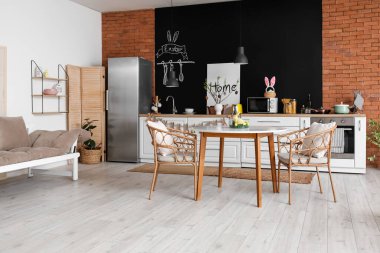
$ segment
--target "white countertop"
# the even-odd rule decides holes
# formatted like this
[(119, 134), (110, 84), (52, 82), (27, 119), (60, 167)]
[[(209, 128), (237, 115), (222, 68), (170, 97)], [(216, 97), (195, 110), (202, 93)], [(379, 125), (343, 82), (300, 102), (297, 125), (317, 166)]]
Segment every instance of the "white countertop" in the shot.
[(290, 130), (284, 127), (276, 127), (256, 126), (251, 126), (248, 128), (233, 128), (226, 126), (200, 126), (198, 127), (194, 127), (190, 128), (195, 130), (195, 131), (211, 133), (240, 133), (244, 134), (251, 133), (271, 133), (278, 134), (283, 133)]

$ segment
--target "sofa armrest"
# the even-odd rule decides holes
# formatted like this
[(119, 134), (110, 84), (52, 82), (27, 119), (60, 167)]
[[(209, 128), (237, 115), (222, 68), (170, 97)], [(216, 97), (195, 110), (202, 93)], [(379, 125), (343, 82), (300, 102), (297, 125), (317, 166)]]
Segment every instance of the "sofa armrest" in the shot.
[(68, 153), (73, 153), (77, 152), (77, 147), (78, 139), (76, 139), (72, 146), (71, 145), (70, 152)]

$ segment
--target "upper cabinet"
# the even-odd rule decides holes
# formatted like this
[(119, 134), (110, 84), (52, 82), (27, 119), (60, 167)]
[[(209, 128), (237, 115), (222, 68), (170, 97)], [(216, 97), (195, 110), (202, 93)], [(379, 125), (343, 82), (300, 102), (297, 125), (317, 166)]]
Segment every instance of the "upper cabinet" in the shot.
[(42, 69), (34, 60), (31, 60), (31, 85), (32, 107), (32, 114), (49, 114), (66, 113), (68, 112), (67, 103), (67, 82), (69, 77), (66, 71), (60, 63), (57, 67), (58, 77), (53, 77), (49, 76), (47, 71)]

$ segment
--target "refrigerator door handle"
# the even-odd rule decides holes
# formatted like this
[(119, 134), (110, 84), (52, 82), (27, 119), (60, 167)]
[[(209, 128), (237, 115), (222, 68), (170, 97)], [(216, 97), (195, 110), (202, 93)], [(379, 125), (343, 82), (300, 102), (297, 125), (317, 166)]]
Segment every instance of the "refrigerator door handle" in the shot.
[(109, 109), (109, 92), (110, 91), (106, 90), (105, 95), (105, 110), (108, 111)]

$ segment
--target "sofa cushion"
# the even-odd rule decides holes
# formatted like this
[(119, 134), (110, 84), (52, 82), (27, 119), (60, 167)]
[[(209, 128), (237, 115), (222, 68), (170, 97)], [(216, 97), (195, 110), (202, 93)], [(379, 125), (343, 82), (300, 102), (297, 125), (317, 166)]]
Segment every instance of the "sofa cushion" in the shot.
[(64, 155), (66, 152), (63, 150), (58, 148), (40, 147), (20, 147), (22, 148), (18, 148), (10, 150), (10, 152), (24, 152), (28, 154), (30, 160), (33, 160), (45, 158), (56, 156)]
[[(156, 132), (155, 139), (157, 144), (162, 145), (172, 146), (174, 142), (173, 136), (172, 135), (160, 132)], [(156, 122), (151, 121), (147, 121), (148, 126), (167, 132), (169, 132), (168, 128), (160, 121)], [(172, 154), (174, 152), (173, 149), (160, 147), (158, 151), (159, 154), (164, 156)]]
[(28, 154), (25, 152), (18, 152), (4, 151), (0, 151), (0, 166), (1, 166), (18, 163), (29, 161), (29, 154)]
[[(306, 150), (302, 153), (305, 155), (310, 155), (312, 152), (312, 156), (316, 158), (320, 158), (324, 157), (327, 151), (327, 149), (323, 149), (315, 152), (310, 150), (311, 149), (321, 148), (326, 147), (329, 142), (330, 138), (330, 133), (328, 132), (320, 136), (316, 136), (315, 138), (308, 138), (304, 139), (304, 142), (302, 146), (302, 150)], [(331, 129), (336, 126), (336, 122), (332, 122), (327, 124), (323, 124), (315, 122), (314, 122), (307, 131), (306, 136), (308, 136), (320, 133)]]
[(36, 147), (47, 147), (56, 148), (64, 150), (64, 152), (69, 152), (71, 147), (77, 139), (80, 132), (80, 129), (69, 130), (71, 131), (60, 130), (54, 131), (38, 130), (31, 133), (30, 136), (31, 145), (33, 148)]
[(185, 155), (181, 153), (179, 154), (177, 154), (177, 161), (174, 154), (166, 155), (158, 155), (157, 159), (161, 162), (191, 162), (195, 161), (192, 159), (194, 158), (193, 155)]
[(0, 166), (24, 162), (56, 156), (64, 155), (65, 151), (61, 149), (57, 148), (39, 147), (19, 147), (21, 148), (17, 148), (7, 151), (0, 151)]
[[(307, 156), (300, 154), (292, 154), (292, 164), (327, 164), (327, 157), (316, 158), (312, 156)], [(287, 165), (290, 163), (289, 159), (290, 161), (289, 153), (279, 153), (278, 156), (279, 160), (283, 163)]]
[(26, 127), (24, 121), (22, 117), (0, 117), (0, 150), (9, 150), (20, 147), (30, 147), (30, 143)]

